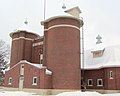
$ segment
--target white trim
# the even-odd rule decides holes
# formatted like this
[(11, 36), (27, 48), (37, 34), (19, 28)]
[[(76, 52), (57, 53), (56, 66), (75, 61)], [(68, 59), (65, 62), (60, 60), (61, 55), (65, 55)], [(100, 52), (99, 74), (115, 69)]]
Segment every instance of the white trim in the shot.
[(20, 75), (24, 75), (24, 64), (21, 64), (20, 67)]
[[(21, 61), (17, 63), (8, 70), (6, 71), (9, 71), (16, 67), (18, 65), (22, 63), (25, 63), (33, 66), (40, 69), (45, 68), (47, 67), (45, 66), (44, 66), (41, 64), (39, 64), (31, 63), (25, 60), (21, 60)], [(38, 65), (39, 65), (39, 66), (38, 67)]]
[(13, 41), (21, 39), (30, 40), (35, 40), (33, 39), (22, 37), (18, 37), (20, 38), (15, 38), (11, 40)]
[(69, 27), (74, 28), (80, 30), (80, 28), (76, 26), (67, 24), (60, 24), (58, 25), (54, 25), (48, 28), (49, 29), (44, 29), (44, 31), (47, 31), (53, 28), (64, 27)]
[(12, 77), (9, 77), (8, 84), (8, 85), (12, 85)]
[[(93, 70), (106, 68), (111, 67), (109, 68), (116, 67), (116, 68), (119, 67), (120, 69), (120, 65), (105, 65), (103, 66), (97, 66), (93, 67), (95, 66), (89, 67), (88, 67), (83, 66), (85, 67), (80, 69), (84, 70)], [(99, 65), (100, 65), (100, 64), (99, 63)]]
[(43, 60), (43, 54), (40, 54), (40, 60)]
[[(33, 77), (32, 85), (37, 85), (38, 79), (37, 77)], [(35, 80), (36, 78), (36, 83), (34, 82)]]
[(33, 34), (39, 37), (41, 37), (37, 34), (33, 32), (35, 31), (29, 31), (31, 30), (27, 31), (29, 30), (25, 30), (21, 29), (23, 30), (15, 30), (15, 32), (12, 32), (9, 34), (11, 38), (13, 34), (22, 32), (30, 34)]
[(43, 54), (40, 54), (40, 64), (44, 63), (43, 62)]
[[(89, 86), (93, 86), (93, 79), (88, 79), (87, 82), (88, 87)], [(89, 82), (90, 80), (92, 84), (89, 84)]]
[(33, 45), (33, 47), (41, 45), (43, 45), (43, 41), (35, 43), (33, 43), (32, 47)]
[(52, 75), (52, 71), (51, 71), (47, 69), (46, 70), (46, 74), (48, 75)]
[[(103, 80), (101, 79), (97, 79), (97, 86), (102, 86), (103, 86)], [(101, 85), (99, 83), (99, 81), (101, 81)]]

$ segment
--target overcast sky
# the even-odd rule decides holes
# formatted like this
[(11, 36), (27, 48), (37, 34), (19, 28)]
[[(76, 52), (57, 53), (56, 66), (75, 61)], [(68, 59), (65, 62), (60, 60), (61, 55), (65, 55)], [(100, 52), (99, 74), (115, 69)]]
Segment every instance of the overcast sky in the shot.
[[(81, 15), (84, 19), (84, 33), (85, 49), (90, 49), (94, 47), (96, 42), (96, 39), (95, 39), (98, 34), (102, 36), (102, 41), (106, 46), (120, 44), (120, 0), (50, 0), (46, 0), (46, 19), (49, 17), (62, 13), (63, 13), (64, 10), (61, 8), (63, 4), (63, 1), (66, 5), (67, 9), (71, 8), (72, 7), (79, 6), (80, 10), (82, 11)], [(40, 22), (44, 20), (44, 0), (0, 0), (0, 26), (1, 24), (0, 30), (0, 34), (1, 32), (0, 38), (8, 43), (12, 42), (11, 41), (11, 39), (8, 35), (16, 29), (23, 25), (23, 23), (25, 20), (27, 18), (30, 28), (40, 35), (43, 35), (43, 29), (40, 24)]]

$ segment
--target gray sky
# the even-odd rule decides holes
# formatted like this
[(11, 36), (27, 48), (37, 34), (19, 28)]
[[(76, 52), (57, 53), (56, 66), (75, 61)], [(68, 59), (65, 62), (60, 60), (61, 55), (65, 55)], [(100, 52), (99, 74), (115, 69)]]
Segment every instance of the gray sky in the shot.
[[(84, 18), (84, 33), (85, 49), (92, 49), (96, 42), (96, 37), (99, 33), (102, 37), (102, 41), (106, 46), (120, 44), (120, 0), (46, 0), (46, 19), (51, 16), (53, 16), (58, 14), (63, 13), (62, 7), (63, 1), (65, 2), (67, 9), (71, 8), (72, 7), (79, 6), (82, 12), (81, 16)], [(23, 23), (27, 17), (29, 24), (30, 28), (40, 35), (43, 35), (43, 29), (41, 25), (40, 26), (40, 21), (43, 21), (44, 17), (44, 9), (43, 4), (44, 6), (44, 0), (0, 0), (0, 25), (1, 25), (0, 29), (1, 35), (0, 34), (0, 39), (4, 40), (8, 43), (12, 42), (11, 41), (11, 38), (9, 37), (9, 33), (13, 32), (16, 28), (18, 28), (23, 25)]]

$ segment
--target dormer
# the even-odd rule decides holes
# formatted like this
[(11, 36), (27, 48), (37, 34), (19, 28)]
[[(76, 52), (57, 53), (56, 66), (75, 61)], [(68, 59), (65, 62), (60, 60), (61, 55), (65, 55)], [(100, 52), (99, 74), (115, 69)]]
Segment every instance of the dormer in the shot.
[(100, 57), (103, 55), (105, 48), (103, 45), (101, 41), (102, 38), (99, 34), (96, 38), (97, 40), (95, 48), (92, 49), (91, 52), (93, 54), (93, 58)]
[[(96, 58), (96, 57), (101, 57), (103, 54), (105, 49), (104, 47), (101, 47), (101, 46), (96, 46), (96, 48), (94, 48), (93, 50), (91, 50), (91, 52), (93, 54), (93, 58)], [(101, 44), (100, 44), (101, 45)], [(97, 48), (98, 47), (98, 48)]]

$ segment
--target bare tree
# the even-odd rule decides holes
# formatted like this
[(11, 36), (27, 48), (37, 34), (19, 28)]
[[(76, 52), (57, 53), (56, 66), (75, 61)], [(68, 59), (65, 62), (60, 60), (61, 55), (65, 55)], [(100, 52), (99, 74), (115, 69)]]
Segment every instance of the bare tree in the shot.
[(6, 41), (0, 40), (0, 67), (4, 67), (4, 69), (9, 60), (10, 52), (10, 46), (9, 45), (4, 42)]

